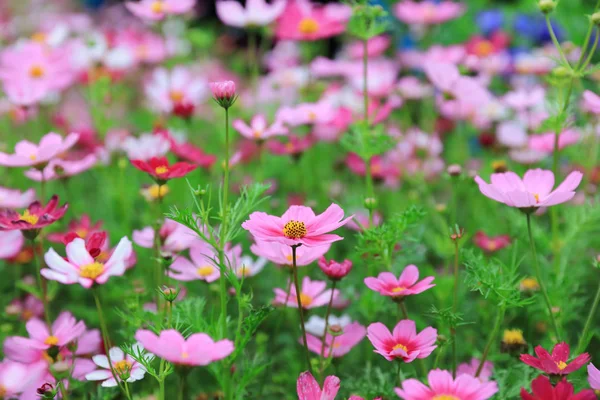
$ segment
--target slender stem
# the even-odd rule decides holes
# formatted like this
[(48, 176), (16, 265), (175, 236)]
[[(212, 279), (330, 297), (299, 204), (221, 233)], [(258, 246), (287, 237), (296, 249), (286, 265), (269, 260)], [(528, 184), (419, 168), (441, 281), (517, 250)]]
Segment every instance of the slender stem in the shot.
[(125, 389), (125, 393), (128, 400), (132, 400), (131, 393), (127, 381), (124, 381), (123, 384)]
[(579, 343), (578, 345), (576, 354), (581, 354), (587, 348), (588, 342), (587, 336), (590, 329), (594, 320), (598, 306), (600, 302), (600, 284), (599, 284), (594, 300), (586, 321), (584, 328), (580, 337)]
[(452, 372), (453, 378), (456, 378), (457, 360), (456, 336), (456, 329), (457, 328), (453, 327), (450, 330), (451, 334), (452, 348)]
[(297, 268), (296, 261), (296, 250), (299, 245), (292, 245), (292, 257), (293, 265), (292, 263), (293, 275), (294, 282), (296, 293), (296, 297), (301, 327), (303, 338), (303, 342), (305, 349), (305, 354), (307, 365), (308, 371), (312, 372), (308, 347), (307, 342), (307, 338), (304, 319), (303, 308), (301, 297), (301, 290), (299, 285)]
[(499, 331), (504, 318), (505, 311), (505, 307), (500, 307), (496, 319), (493, 329), (490, 334), (488, 341), (485, 347), (478, 367), (476, 371), (475, 377), (479, 377), (483, 369), (486, 360), (489, 354), (489, 352), (493, 344), (496, 340), (497, 335)]
[[(324, 370), (324, 357), (326, 341), (328, 330), (329, 324), (328, 320), (331, 312), (335, 289), (337, 284), (337, 280), (333, 280), (332, 283), (330, 300), (329, 301), (325, 316), (325, 327), (321, 345), (321, 355), (320, 353), (321, 361), (321, 375)], [(330, 352), (332, 351), (330, 348)]]
[(45, 320), (49, 329), (51, 329), (51, 322), (47, 291), (47, 287), (41, 274), (41, 262), (39, 259), (37, 252), (35, 239), (31, 240), (31, 244), (36, 267), (36, 278), (42, 301), (44, 309), (44, 314)]
[(369, 100), (368, 95), (368, 40), (364, 39), (363, 42), (363, 90), (364, 112), (364, 119), (366, 124), (368, 125)]
[(68, 400), (68, 392), (63, 383), (62, 380), (58, 379), (57, 378), (58, 384), (58, 386), (63, 400)]
[(526, 213), (528, 233), (530, 242), (530, 246), (537, 280), (539, 285), (550, 316), (551, 323), (556, 336), (556, 340), (560, 341), (560, 334), (558, 326), (552, 310), (551, 302), (549, 297), (544, 283), (542, 277), (538, 259), (535, 245), (532, 233), (531, 224), (531, 213)]
[(159, 381), (159, 400), (165, 400), (165, 392), (164, 377), (160, 380)]
[(186, 375), (183, 373), (181, 373), (180, 376), (180, 381), (178, 399), (180, 400), (184, 400), (185, 396), (185, 391)]
[[(157, 266), (156, 264), (155, 281), (156, 288), (160, 288), (162, 283), (162, 278), (161, 274), (163, 274), (162, 268), (161, 257), (161, 248), (160, 233), (162, 218), (162, 200), (161, 193), (162, 185), (158, 184), (158, 200), (156, 208), (157, 208), (156, 214), (157, 213), (153, 247), (154, 251), (154, 256), (156, 260)], [(160, 303), (160, 294), (156, 290), (156, 300), (157, 310), (160, 311), (161, 310)]]
[(565, 55), (559, 42), (558, 41), (554, 31), (548, 15), (546, 15), (546, 24), (551, 37), (553, 43), (559, 53), (560, 56), (562, 60), (565, 65), (570, 67), (570, 65)]
[(226, 265), (225, 254), (224, 250), (227, 238), (227, 223), (229, 181), (229, 113), (228, 108), (225, 108), (225, 153), (224, 168), (223, 191), (222, 203), (221, 207), (222, 213), (222, 218), (219, 236), (219, 247), (218, 251), (219, 259), (219, 264), (221, 269), (220, 284), (220, 302), (221, 310), (220, 321), (221, 337), (225, 339), (227, 332), (227, 310)]
[(400, 301), (398, 304), (399, 309), (401, 312), (403, 318), (405, 319), (409, 319), (408, 312), (405, 304), (404, 301)]
[[(458, 240), (454, 240), (455, 253), (454, 256), (454, 278), (453, 301), (453, 312), (456, 313), (458, 309), (458, 297), (459, 275), (459, 251)], [(450, 330), (451, 334), (452, 346), (452, 369), (453, 377), (456, 378), (457, 361), (456, 332), (456, 328), (454, 325)]]

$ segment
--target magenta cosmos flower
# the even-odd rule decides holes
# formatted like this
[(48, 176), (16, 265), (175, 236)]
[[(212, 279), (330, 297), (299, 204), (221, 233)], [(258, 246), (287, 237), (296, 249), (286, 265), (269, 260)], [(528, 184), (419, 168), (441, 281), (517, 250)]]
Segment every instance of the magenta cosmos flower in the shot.
[[(280, 266), (292, 266), (293, 259), (292, 248), (288, 245), (282, 243), (274, 242), (258, 241), (250, 247), (251, 252), (260, 257), (266, 258), (267, 260)], [(311, 247), (301, 246), (296, 249), (296, 266), (305, 266), (311, 264), (325, 254), (330, 248), (332, 244), (326, 244), (324, 245)]]
[(562, 342), (555, 345), (551, 354), (539, 345), (534, 349), (537, 356), (537, 358), (528, 354), (523, 354), (520, 356), (520, 360), (531, 367), (538, 369), (550, 375), (567, 375), (579, 369), (590, 361), (591, 357), (588, 353), (584, 353), (576, 357), (573, 361), (569, 362), (570, 348), (568, 344), (564, 342)]
[(318, 261), (318, 265), (321, 270), (332, 280), (339, 280), (347, 275), (351, 270), (353, 265), (351, 261), (346, 259), (342, 262), (338, 262), (332, 259), (328, 261), (325, 257), (321, 257)]
[(104, 284), (112, 276), (118, 276), (123, 275), (127, 267), (129, 258), (132, 252), (132, 245), (127, 237), (123, 237), (110, 257), (105, 263), (99, 261), (90, 255), (84, 239), (77, 238), (70, 242), (66, 247), (67, 258), (60, 257), (52, 247), (46, 254), (44, 258), (48, 267), (41, 270), (41, 274), (47, 279), (57, 281), (63, 284), (70, 284), (79, 283), (84, 287), (89, 289), (95, 284)]
[(403, 271), (398, 279), (391, 272), (383, 272), (379, 274), (377, 278), (373, 277), (368, 277), (364, 279), (365, 285), (372, 290), (377, 292), (385, 296), (397, 297), (401, 297), (418, 294), (436, 285), (430, 283), (434, 280), (434, 276), (429, 276), (418, 282), (419, 274), (418, 268), (414, 265), (408, 265)]
[(486, 183), (481, 177), (476, 176), (475, 180), (479, 186), (480, 191), (486, 196), (492, 199), (510, 206), (520, 208), (534, 208), (550, 206), (560, 204), (571, 200), (575, 194), (575, 190), (581, 182), (583, 175), (580, 171), (572, 171), (556, 189), (552, 190), (555, 183), (553, 171), (539, 169), (527, 170), (522, 180), (518, 175), (513, 172), (497, 173), (491, 175), (491, 184)]
[(405, 362), (411, 362), (417, 358), (425, 358), (429, 356), (437, 346), (435, 344), (437, 337), (437, 329), (430, 327), (426, 328), (417, 335), (415, 322), (411, 320), (401, 320), (395, 327), (391, 333), (386, 326), (381, 323), (374, 323), (370, 325), (367, 330), (367, 336), (375, 348), (374, 352), (379, 353), (389, 361), (399, 359)]
[(177, 331), (173, 329), (169, 329), (160, 332), (159, 336), (148, 330), (138, 330), (135, 337), (145, 349), (159, 357), (175, 364), (193, 366), (204, 366), (229, 356), (234, 351), (234, 345), (232, 341), (226, 339), (214, 342), (206, 333), (197, 333), (190, 336), (187, 340)]
[(318, 40), (337, 35), (345, 31), (347, 22), (352, 14), (352, 9), (346, 5), (336, 4), (332, 4), (323, 6), (314, 4), (307, 0), (290, 0), (285, 10), (278, 20), (275, 32), (276, 37), (281, 40), (308, 41)]
[[(343, 327), (343, 332), (339, 335), (334, 337), (330, 333), (326, 333), (324, 350), (322, 339), (313, 335), (307, 335), (307, 341), (308, 349), (314, 353), (319, 355), (322, 354), (326, 357), (341, 357), (346, 354), (359, 343), (363, 340), (366, 334), (366, 330), (365, 327), (356, 322), (355, 322)], [(302, 339), (299, 340), (302, 344)]]
[(134, 2), (130, 1), (125, 4), (128, 10), (139, 18), (154, 21), (161, 20), (170, 15), (183, 14), (193, 9), (196, 0), (142, 0), (138, 2)]
[(402, 388), (396, 388), (395, 391), (398, 396), (404, 400), (486, 400), (491, 398), (498, 390), (496, 382), (482, 382), (478, 379), (469, 375), (463, 374), (454, 379), (449, 371), (436, 369), (429, 372), (428, 377), (429, 387), (415, 379), (409, 379), (402, 382)]
[(0, 210), (0, 231), (19, 230), (23, 231), (34, 230), (38, 230), (53, 223), (63, 217), (68, 207), (67, 203), (57, 208), (59, 200), (55, 194), (44, 208), (38, 200), (33, 203), (21, 214), (9, 209)]
[(32, 386), (30, 385), (37, 383), (41, 377), (46, 373), (43, 365), (27, 365), (8, 360), (4, 361), (0, 362), (0, 395), (7, 399), (19, 398), (19, 395)]
[(250, 122), (250, 125), (246, 124), (243, 120), (239, 119), (235, 120), (231, 125), (243, 136), (252, 140), (264, 140), (274, 136), (285, 135), (288, 133), (288, 129), (279, 121), (275, 121), (271, 126), (268, 126), (266, 117), (263, 114), (259, 114), (254, 116)]
[(588, 376), (588, 381), (593, 390), (600, 390), (600, 370), (599, 370), (591, 363), (587, 366)]
[(232, 106), (235, 102), (237, 98), (236, 91), (236, 86), (235, 82), (231, 81), (221, 81), (217, 82), (212, 82), (208, 84), (213, 95), (214, 100), (222, 107), (227, 109)]
[(484, 231), (478, 231), (475, 235), (473, 239), (475, 245), (483, 250), (488, 253), (493, 253), (502, 249), (510, 245), (511, 241), (510, 236), (506, 235), (492, 236), (488, 236)]
[(0, 152), (0, 165), (11, 167), (31, 167), (44, 165), (54, 158), (71, 148), (79, 140), (79, 134), (71, 133), (65, 138), (58, 134), (51, 132), (42, 137), (38, 145), (26, 140), (19, 141), (15, 146), (15, 154), (8, 154)]
[[(319, 307), (327, 304), (332, 296), (332, 289), (326, 289), (328, 283), (324, 281), (313, 281), (308, 277), (304, 277), (302, 283), (300, 298), (301, 305), (305, 309), (309, 309)], [(276, 288), (274, 290), (276, 296), (274, 302), (275, 305), (286, 305), (294, 308), (298, 308), (296, 289), (294, 285), (291, 285), (289, 294), (284, 289)], [(334, 300), (339, 296), (339, 292), (336, 288), (333, 292)]]
[(426, 25), (439, 24), (455, 18), (463, 14), (465, 9), (463, 5), (449, 1), (436, 2), (430, 1), (416, 2), (408, 0), (404, 0), (396, 4), (394, 11), (395, 16), (401, 21), (407, 24), (415, 24)]
[(531, 386), (532, 393), (530, 393), (524, 388), (522, 388), (520, 394), (522, 400), (596, 400), (597, 398), (593, 390), (587, 389), (575, 394), (573, 385), (565, 379), (562, 380), (555, 385), (552, 384), (547, 376), (542, 375), (532, 381)]
[(297, 388), (298, 400), (334, 400), (340, 388), (340, 379), (334, 375), (326, 377), (322, 389), (321, 388), (316, 380), (310, 372), (306, 371), (301, 373), (297, 381)]
[(255, 27), (268, 25), (277, 19), (284, 11), (286, 4), (286, 0), (275, 0), (270, 4), (263, 0), (247, 0), (245, 10), (242, 5), (237, 1), (233, 0), (217, 0), (216, 5), (216, 11), (219, 18), (224, 24), (240, 28), (245, 27)]
[(292, 246), (295, 245), (320, 246), (344, 239), (330, 232), (337, 229), (347, 223), (353, 216), (343, 219), (345, 212), (336, 204), (331, 204), (322, 214), (316, 215), (310, 207), (302, 206), (292, 206), (280, 217), (272, 216), (262, 212), (255, 212), (250, 215), (249, 219), (243, 223), (242, 227), (250, 232), (256, 240), (271, 242), (278, 242)]
[(25, 176), (32, 180), (40, 182), (43, 181), (50, 181), (60, 179), (64, 179), (78, 175), (90, 169), (96, 165), (98, 161), (98, 158), (96, 154), (90, 154), (79, 160), (71, 160), (53, 159), (41, 170), (33, 168), (25, 172)]

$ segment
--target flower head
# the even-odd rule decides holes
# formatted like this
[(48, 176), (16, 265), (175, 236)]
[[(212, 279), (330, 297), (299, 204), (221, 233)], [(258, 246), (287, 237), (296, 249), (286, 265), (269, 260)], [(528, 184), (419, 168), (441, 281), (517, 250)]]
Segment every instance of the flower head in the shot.
[[(328, 283), (324, 281), (313, 281), (308, 277), (304, 277), (300, 291), (300, 300), (301, 306), (305, 309), (315, 308), (326, 305), (329, 301), (332, 295), (332, 289), (326, 289)], [(274, 290), (276, 296), (274, 302), (277, 305), (286, 305), (294, 308), (298, 308), (297, 294), (295, 286), (291, 285), (289, 293), (282, 289), (276, 287)], [(339, 292), (336, 288), (333, 292), (334, 299), (338, 297)]]
[(166, 157), (154, 157), (147, 161), (141, 160), (131, 160), (132, 165), (136, 168), (147, 173), (160, 185), (165, 183), (170, 179), (183, 177), (197, 168), (197, 165), (190, 164), (185, 162), (177, 162), (171, 165)]
[(309, 0), (291, 0), (278, 20), (275, 32), (276, 37), (281, 40), (312, 41), (334, 36), (343, 33), (346, 27), (346, 23), (349, 19), (352, 13), (351, 8), (345, 5), (333, 4), (322, 6), (311, 3)]
[[(193, 230), (175, 221), (166, 218), (159, 230), (159, 239), (161, 246), (161, 252), (170, 255), (186, 250), (197, 240), (198, 236)], [(132, 237), (134, 242), (139, 246), (145, 248), (152, 248), (154, 243), (155, 235), (155, 230), (149, 226), (139, 230), (134, 230)]]
[(280, 217), (272, 216), (262, 212), (255, 212), (250, 215), (249, 219), (242, 224), (243, 228), (247, 230), (258, 240), (272, 242), (278, 242), (292, 246), (296, 245), (317, 246), (328, 244), (343, 239), (337, 235), (328, 233), (346, 224), (352, 217), (344, 218), (344, 211), (336, 204), (332, 204), (321, 215), (316, 215), (310, 207), (302, 206), (292, 206)]
[(13, 209), (26, 207), (34, 201), (36, 195), (34, 190), (30, 189), (24, 192), (17, 189), (13, 189), (2, 187), (0, 187), (0, 208), (11, 208)]
[(96, 154), (90, 154), (79, 160), (74, 160), (52, 159), (42, 170), (36, 169), (31, 169), (25, 172), (25, 176), (35, 181), (50, 181), (60, 179), (64, 179), (81, 174), (96, 165), (98, 158)]
[[(131, 383), (143, 379), (146, 371), (145, 367), (139, 363), (128, 354), (125, 354), (119, 347), (114, 347), (109, 350), (110, 360), (112, 363), (112, 370), (109, 365), (109, 361), (107, 355), (96, 355), (92, 357), (93, 362), (100, 368), (85, 375), (86, 380), (91, 381), (103, 381), (101, 387), (113, 387), (117, 386), (117, 381), (114, 377), (112, 371), (116, 374), (119, 381), (124, 381)], [(140, 352), (144, 349), (138, 344), (134, 344), (135, 352)], [(151, 361), (151, 355), (146, 358)]]
[(325, 257), (321, 257), (318, 262), (319, 267), (330, 279), (335, 280), (339, 280), (347, 275), (351, 271), (352, 267), (352, 262), (349, 260), (345, 260), (341, 263), (336, 261), (332, 259), (328, 261)]
[(88, 239), (90, 235), (96, 232), (100, 232), (102, 225), (102, 221), (99, 221), (93, 224), (89, 215), (83, 214), (79, 219), (75, 219), (71, 220), (68, 224), (68, 231), (59, 233), (52, 233), (47, 236), (47, 238), (50, 242), (59, 243), (64, 243), (66, 236), (70, 233), (74, 233), (78, 237), (84, 239)]
[[(290, 246), (282, 243), (276, 242), (257, 241), (255, 244), (251, 245), (250, 249), (252, 253), (269, 261), (278, 265), (291, 267), (293, 260), (293, 251)], [(296, 249), (296, 267), (309, 265), (324, 255), (330, 249), (331, 245), (326, 243), (325, 245), (315, 246), (313, 247), (301, 246)]]
[(26, 140), (19, 141), (15, 146), (15, 150), (14, 154), (8, 154), (0, 152), (0, 165), (11, 167), (34, 167), (43, 166), (69, 149), (79, 140), (79, 134), (75, 133), (71, 133), (65, 138), (58, 134), (52, 132), (45, 135), (37, 145)]
[(465, 9), (462, 4), (448, 1), (435, 2), (431, 1), (415, 2), (411, 0), (404, 0), (396, 4), (394, 11), (395, 16), (404, 23), (409, 24), (430, 25), (435, 24), (439, 24), (458, 17), (463, 14)]
[(152, 107), (159, 112), (169, 114), (174, 114), (184, 118), (190, 117), (193, 113), (197, 105), (205, 98), (207, 93), (206, 82), (202, 79), (197, 78), (192, 75), (189, 70), (181, 66), (177, 66), (170, 72), (163, 68), (159, 68), (155, 70), (150, 81), (146, 85), (145, 90)]
[(18, 396), (38, 381), (44, 374), (44, 369), (42, 365), (29, 365), (7, 360), (0, 362), (0, 394), (5, 398), (20, 398)]
[(486, 196), (497, 201), (513, 207), (528, 209), (533, 209), (560, 204), (572, 199), (575, 194), (575, 190), (581, 181), (583, 176), (582, 172), (572, 171), (556, 189), (552, 190), (554, 185), (554, 175), (552, 171), (539, 169), (527, 170), (522, 180), (518, 175), (513, 172), (496, 173), (491, 175), (491, 184), (486, 183), (483, 179), (478, 176), (474, 179), (479, 186), (480, 191)]
[(524, 388), (521, 389), (521, 400), (596, 400), (596, 396), (593, 390), (586, 389), (576, 394), (575, 395), (573, 385), (565, 379), (563, 379), (554, 386), (547, 376), (541, 375), (532, 381), (531, 386), (532, 393), (530, 393)]
[(154, 21), (162, 20), (170, 15), (184, 14), (185, 13), (192, 10), (197, 0), (142, 0), (138, 2), (129, 1), (125, 3), (125, 5), (129, 11), (138, 17), (145, 20)]
[(167, 138), (159, 135), (143, 134), (138, 138), (129, 136), (125, 139), (122, 145), (123, 150), (127, 153), (127, 157), (131, 160), (142, 160), (147, 161), (153, 158), (159, 158), (165, 155), (170, 149), (171, 144)]
[(493, 363), (489, 361), (485, 361), (482, 369), (479, 375), (480, 376), (476, 376), (480, 364), (480, 360), (473, 357), (469, 363), (463, 363), (458, 365), (457, 371), (457, 375), (465, 374), (473, 376), (478, 378), (483, 382), (489, 381), (491, 376), (493, 372)]
[(239, 119), (234, 121), (231, 125), (243, 136), (252, 140), (264, 140), (274, 136), (285, 135), (288, 133), (288, 129), (284, 127), (280, 121), (276, 121), (270, 126), (267, 125), (267, 121), (265, 115), (259, 114), (253, 117), (249, 126), (244, 121)]
[(488, 253), (492, 253), (500, 250), (510, 245), (511, 241), (510, 236), (506, 235), (492, 236), (488, 236), (484, 231), (478, 231), (475, 235), (473, 240), (476, 246)]
[(17, 230), (12, 231), (0, 231), (0, 260), (6, 259), (10, 259), (17, 256), (21, 251), (24, 245), (25, 239), (22, 233)]
[(600, 390), (600, 370), (597, 368), (591, 363), (587, 366), (588, 376), (588, 381), (593, 390)]
[(379, 353), (389, 361), (398, 359), (408, 363), (417, 358), (425, 358), (429, 356), (437, 346), (435, 345), (437, 338), (437, 329), (430, 327), (426, 328), (417, 335), (415, 322), (411, 320), (401, 320), (395, 327), (391, 333), (386, 326), (381, 323), (374, 323), (370, 325), (367, 330), (367, 336), (375, 348), (374, 352)]
[(486, 400), (491, 398), (498, 390), (496, 382), (482, 382), (478, 379), (466, 374), (460, 375), (454, 379), (449, 371), (436, 369), (429, 372), (428, 377), (429, 387), (415, 379), (409, 379), (402, 382), (402, 388), (396, 388), (395, 391), (398, 396), (404, 400)]
[(219, 18), (224, 24), (240, 28), (243, 27), (255, 27), (268, 25), (277, 19), (283, 12), (286, 5), (286, 0), (274, 0), (271, 5), (264, 0), (251, 0), (246, 2), (245, 10), (240, 3), (234, 0), (217, 0), (216, 5), (216, 11)]
[(234, 104), (237, 99), (236, 90), (236, 86), (235, 82), (231, 81), (221, 81), (219, 82), (211, 82), (209, 85), (215, 101), (222, 107), (226, 109), (230, 108)]
[(382, 295), (397, 298), (418, 294), (436, 285), (430, 283), (434, 280), (433, 276), (427, 277), (418, 282), (419, 276), (419, 269), (414, 265), (408, 265), (403, 271), (398, 279), (391, 272), (383, 272), (379, 274), (377, 278), (373, 277), (368, 277), (364, 279), (365, 285), (372, 290), (378, 292)]
[(38, 201), (32, 202), (24, 212), (20, 214), (15, 211), (6, 209), (0, 211), (0, 231), (14, 230), (29, 231), (38, 231), (42, 228), (52, 224), (63, 217), (68, 207), (67, 202), (62, 206), (57, 208), (59, 201), (58, 196), (54, 195), (50, 200), (45, 207)]
[(160, 332), (159, 336), (148, 330), (137, 330), (135, 337), (145, 349), (159, 357), (175, 364), (191, 366), (204, 366), (227, 357), (234, 351), (234, 345), (232, 341), (225, 339), (216, 342), (205, 333), (199, 333), (193, 334), (186, 339), (177, 331), (173, 329), (169, 329)]
[(365, 327), (356, 322), (354, 322), (342, 328), (342, 330), (339, 335), (334, 336), (329, 333), (325, 333), (325, 338), (324, 349), (322, 339), (312, 335), (307, 335), (307, 341), (308, 349), (314, 353), (319, 355), (323, 354), (326, 357), (341, 357), (346, 354), (360, 342), (365, 337), (366, 333)]
[(340, 379), (335, 376), (329, 376), (325, 378), (322, 391), (316, 380), (310, 372), (306, 371), (301, 373), (297, 381), (297, 392), (299, 400), (333, 400), (339, 391), (340, 385)]
[(537, 358), (528, 354), (522, 354), (520, 357), (521, 361), (528, 365), (551, 375), (567, 375), (577, 370), (589, 362), (591, 358), (588, 353), (583, 353), (570, 362), (568, 362), (570, 353), (570, 348), (568, 344), (564, 342), (562, 342), (555, 345), (552, 351), (552, 354), (548, 353), (545, 349), (540, 346), (538, 346), (534, 349), (537, 356)]

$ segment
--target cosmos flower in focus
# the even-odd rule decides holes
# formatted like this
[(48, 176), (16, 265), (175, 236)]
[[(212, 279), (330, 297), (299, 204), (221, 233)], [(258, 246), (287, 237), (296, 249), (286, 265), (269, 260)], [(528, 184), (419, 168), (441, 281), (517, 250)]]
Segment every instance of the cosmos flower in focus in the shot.
[[(121, 376), (128, 376), (126, 382), (131, 383), (143, 379), (145, 375), (146, 371), (145, 367), (132, 358), (129, 354), (125, 354), (122, 349), (113, 346), (109, 351), (113, 369), (119, 380), (121, 380)], [(96, 365), (101, 368), (89, 373), (84, 377), (89, 381), (103, 381), (101, 387), (113, 387), (117, 386), (117, 382), (113, 376), (107, 356), (102, 354), (94, 355), (92, 359)], [(138, 344), (133, 345), (135, 355), (139, 353), (144, 349)], [(147, 361), (151, 361), (152, 356), (146, 356)]]
[(555, 345), (551, 354), (539, 345), (534, 349), (537, 357), (532, 356), (528, 354), (523, 354), (520, 356), (520, 360), (531, 367), (538, 369), (550, 375), (567, 375), (579, 369), (590, 361), (591, 357), (588, 353), (584, 353), (578, 356), (569, 363), (570, 347), (566, 342), (562, 342)]
[(15, 211), (7, 209), (0, 210), (0, 231), (20, 230), (23, 231), (38, 231), (42, 228), (52, 224), (64, 216), (68, 207), (67, 202), (62, 206), (57, 208), (59, 201), (58, 196), (54, 195), (44, 207), (39, 201), (32, 202), (24, 212), (20, 214)]
[(299, 400), (333, 400), (339, 391), (340, 385), (340, 379), (335, 376), (327, 376), (323, 384), (323, 388), (322, 390), (317, 381), (310, 372), (306, 371), (306, 372), (301, 373), (297, 381), (297, 394)]
[(374, 352), (381, 354), (386, 360), (391, 361), (398, 359), (408, 363), (413, 361), (418, 358), (427, 358), (437, 346), (435, 344), (437, 340), (437, 330), (429, 326), (417, 334), (415, 322), (411, 320), (401, 320), (394, 328), (391, 333), (386, 326), (379, 322), (369, 325), (367, 332), (367, 336), (375, 348)]
[[(251, 245), (250, 249), (252, 253), (260, 257), (263, 257), (269, 261), (278, 265), (291, 267), (293, 259), (292, 248), (288, 245), (282, 243), (276, 242), (257, 241), (255, 244)], [(329, 243), (324, 245), (311, 247), (301, 246), (296, 249), (296, 267), (310, 265), (324, 255), (330, 249), (331, 245)]]
[(520, 395), (522, 400), (596, 400), (597, 398), (593, 390), (586, 389), (576, 394), (575, 393), (573, 385), (565, 379), (560, 380), (557, 384), (553, 384), (547, 376), (542, 375), (531, 381), (531, 394), (524, 388), (521, 389)]
[(460, 375), (453, 379), (451, 372), (438, 369), (428, 372), (428, 379), (429, 387), (415, 379), (407, 379), (402, 382), (402, 387), (395, 389), (396, 394), (403, 400), (482, 400), (490, 399), (499, 391), (496, 382), (482, 382), (478, 379), (466, 374)]

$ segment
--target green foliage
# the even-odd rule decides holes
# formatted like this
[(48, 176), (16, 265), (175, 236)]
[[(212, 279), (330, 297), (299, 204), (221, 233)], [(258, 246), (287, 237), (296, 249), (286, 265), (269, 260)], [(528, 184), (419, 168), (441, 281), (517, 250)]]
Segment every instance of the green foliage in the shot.
[(351, 35), (355, 36), (364, 41), (384, 33), (388, 27), (388, 21), (384, 18), (389, 14), (379, 5), (370, 5), (368, 1), (364, 0), (347, 0), (346, 2), (352, 6), (353, 12), (347, 26), (347, 30)]
[(374, 156), (379, 155), (389, 150), (394, 145), (393, 140), (389, 135), (385, 134), (383, 125), (371, 126), (364, 122), (360, 122), (351, 126), (349, 132), (342, 137), (341, 142), (342, 146), (347, 150), (355, 153), (365, 161), (369, 160)]

